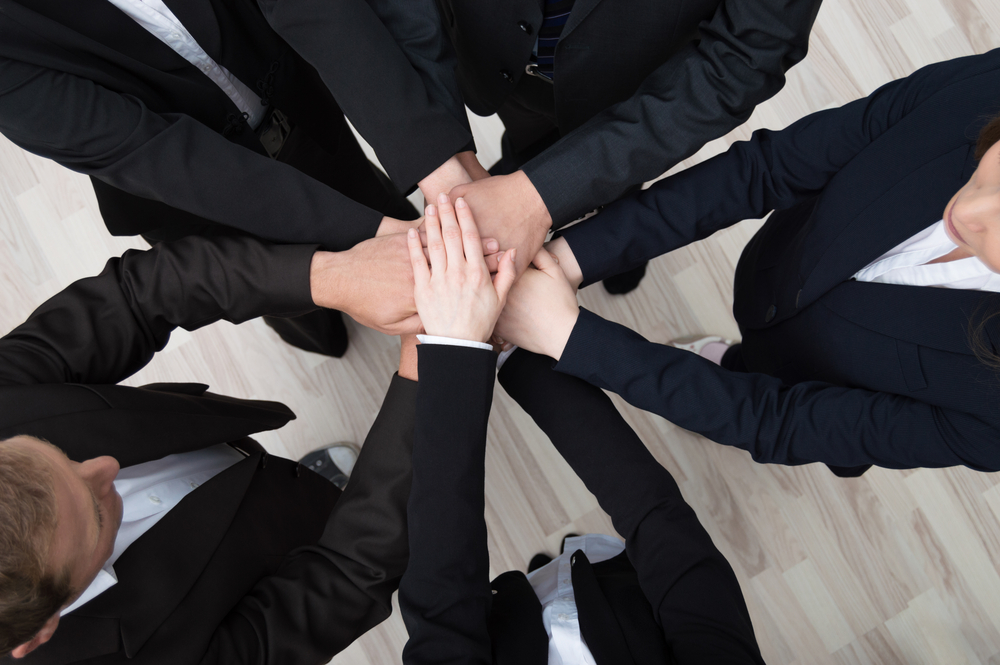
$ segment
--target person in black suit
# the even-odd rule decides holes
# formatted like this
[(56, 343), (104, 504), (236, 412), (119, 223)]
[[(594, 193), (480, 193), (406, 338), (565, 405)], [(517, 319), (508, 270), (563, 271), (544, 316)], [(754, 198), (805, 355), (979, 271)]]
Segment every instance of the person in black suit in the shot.
[[(43, 304), (23, 323), (0, 340), (0, 456), (5, 460), (0, 487), (0, 567), (0, 657), (11, 650), (26, 663), (323, 663), (391, 613), (391, 597), (407, 561), (406, 501), (410, 482), (410, 452), (416, 392), (414, 344), (404, 344), (399, 375), (395, 375), (345, 491), (295, 462), (269, 455), (249, 436), (280, 427), (295, 416), (284, 404), (233, 398), (210, 393), (203, 384), (156, 384), (138, 388), (114, 385), (146, 365), (178, 326), (191, 330), (221, 319), (239, 322), (267, 313), (297, 313), (330, 303), (340, 282), (330, 274), (329, 254), (312, 245), (275, 246), (249, 237), (187, 238), (111, 258), (102, 274), (76, 282)], [(158, 512), (172, 497), (180, 500), (165, 513)], [(18, 512), (19, 505), (39, 508)]]
[[(417, 213), (399, 193), (419, 184), (428, 197), (470, 180), (461, 162), (475, 159), (464, 108), (447, 108), (437, 100), (459, 95), (454, 85), (423, 65), (426, 47), (408, 31), (423, 29), (394, 19), (399, 10), (390, 3), (294, 1), (87, 0), (71, 4), (56, 0), (0, 0), (0, 132), (19, 146), (91, 177), (106, 225), (114, 235), (142, 235), (152, 242), (234, 229), (280, 243), (320, 243), (326, 250), (343, 251), (367, 239), (405, 231)], [(288, 341), (310, 350), (341, 356), (346, 348), (346, 331), (336, 312), (322, 312), (295, 325), (269, 320)], [(401, 236), (372, 243), (370, 262), (411, 294), (410, 275), (395, 268), (406, 261), (405, 239)], [(362, 323), (393, 334), (416, 330), (415, 318), (401, 326), (402, 313), (382, 311), (374, 304), (348, 312)], [(392, 182), (368, 162), (345, 121), (345, 113), (374, 147)], [(390, 303), (396, 295), (371, 282), (368, 289)], [(373, 270), (360, 265), (356, 280), (365, 282)], [(398, 307), (412, 314), (412, 301)]]
[[(399, 603), (410, 636), (402, 656), (407, 665), (442, 663), (545, 664), (551, 652), (538, 598), (522, 572), (505, 573), (490, 584), (486, 524), (483, 516), (486, 431), (494, 382), (496, 356), (486, 344), (515, 275), (509, 251), (501, 260), (494, 290), (475, 240), (476, 228), (468, 207), (457, 199), (458, 222), (448, 203), (441, 204), (440, 221), (445, 240), (441, 242), (437, 214), (426, 217), (431, 273), (416, 237), (410, 239), (418, 312), (437, 344), (418, 347), (420, 373), (412, 459), (413, 474), (408, 509), (410, 562), (400, 584)], [(626, 554), (592, 565), (582, 550), (572, 554), (572, 579), (581, 633), (596, 662), (602, 665), (630, 663), (762, 663), (750, 619), (735, 574), (681, 495), (669, 472), (660, 467), (601, 390), (581, 380), (552, 371), (546, 358), (518, 350), (504, 365), (499, 377), (506, 390), (531, 414), (611, 516), (618, 531), (626, 536)], [(460, 348), (454, 344), (480, 345), (484, 348)], [(615, 446), (615, 455), (605, 455), (609, 445)], [(463, 257), (462, 236), (468, 243)]]
[[(499, 114), (506, 128), (503, 159), (490, 172), (500, 176), (457, 187), (451, 197), (463, 196), (474, 210), (483, 235), (498, 238), (502, 247), (518, 246), (523, 270), (540, 248), (549, 228), (557, 229), (654, 178), (748, 119), (756, 105), (775, 95), (784, 84), (786, 71), (806, 57), (810, 32), (821, 0), (709, 0), (630, 2), (603, 0), (525, 0), (485, 3), (438, 0), (445, 28), (458, 56), (457, 78), (466, 104), (477, 115)], [(632, 289), (641, 277), (642, 270), (606, 286), (614, 293)], [(433, 1), (425, 0), (411, 11), (434, 12)]]
[[(549, 245), (559, 265), (543, 252), (537, 257), (542, 267), (514, 289), (497, 331), (506, 340), (558, 359), (557, 369), (618, 393), (627, 401), (720, 443), (746, 449), (757, 462), (791, 464), (826, 462), (840, 475), (860, 475), (872, 464), (892, 468), (964, 466), (986, 471), (1000, 470), (997, 356), (1000, 254), (1000, 119), (988, 120), (1000, 111), (1000, 49), (932, 65), (845, 106), (812, 114), (781, 131), (760, 130), (727, 152), (620, 201)], [(743, 219), (762, 217), (775, 210), (744, 250), (735, 274), (734, 313), (744, 339), (722, 359), (728, 370), (687, 351), (652, 343), (577, 306), (572, 284), (585, 284), (707, 236)]]

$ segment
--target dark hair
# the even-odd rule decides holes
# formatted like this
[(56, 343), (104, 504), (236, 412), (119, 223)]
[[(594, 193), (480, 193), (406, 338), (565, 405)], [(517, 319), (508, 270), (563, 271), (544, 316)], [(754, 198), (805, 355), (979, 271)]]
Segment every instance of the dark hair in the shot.
[[(986, 332), (986, 326), (993, 318), (1000, 315), (1000, 311), (995, 311), (976, 320), (970, 321), (969, 334), (969, 342), (970, 346), (979, 360), (994, 369), (1000, 371), (1000, 356), (990, 341)], [(982, 159), (986, 152), (1000, 140), (1000, 114), (990, 120), (981, 130), (977, 139), (974, 158), (978, 161)]]
[(67, 572), (54, 575), (48, 568), (48, 555), (57, 524), (57, 505), (51, 470), (45, 461), (23, 449), (3, 441), (0, 445), (0, 658), (7, 656), (15, 647), (30, 641), (70, 598), (72, 593)]

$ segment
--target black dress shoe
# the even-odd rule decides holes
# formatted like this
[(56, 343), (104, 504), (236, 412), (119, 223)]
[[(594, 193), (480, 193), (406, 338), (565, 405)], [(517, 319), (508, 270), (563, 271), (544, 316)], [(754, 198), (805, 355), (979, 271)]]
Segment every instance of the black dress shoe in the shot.
[(342, 490), (346, 487), (351, 472), (358, 456), (355, 446), (349, 443), (340, 443), (312, 451), (299, 460), (299, 463), (328, 480)]
[(842, 478), (854, 478), (859, 477), (873, 466), (872, 464), (853, 467), (842, 467), (827, 465), (830, 471), (835, 475)]
[(538, 553), (532, 557), (529, 563), (527, 572), (530, 573), (550, 563), (553, 559), (545, 553)]
[(608, 293), (618, 295), (628, 293), (637, 288), (641, 281), (645, 275), (648, 262), (647, 262), (638, 267), (623, 273), (604, 279), (603, 284), (605, 289)]

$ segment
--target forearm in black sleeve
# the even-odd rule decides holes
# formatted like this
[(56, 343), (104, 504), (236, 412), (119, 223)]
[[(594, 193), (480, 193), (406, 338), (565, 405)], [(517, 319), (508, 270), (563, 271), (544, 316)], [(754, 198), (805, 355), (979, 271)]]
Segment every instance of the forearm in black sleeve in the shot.
[(727, 152), (652, 185), (649, 189), (613, 203), (596, 216), (565, 231), (565, 238), (574, 252), (588, 284), (705, 237), (745, 219), (761, 218), (774, 209), (784, 209), (818, 194), (840, 170), (879, 137), (922, 104), (948, 104), (954, 97), (968, 98), (1000, 83), (1000, 49), (984, 55), (962, 58), (925, 67), (909, 77), (885, 85), (870, 96), (838, 108), (811, 114), (780, 131), (758, 130), (749, 141), (735, 143)]
[(372, 146), (391, 179), (401, 191), (407, 191), (449, 158), (466, 147), (472, 139), (467, 123), (455, 118), (436, 96), (441, 88), (428, 90), (420, 76), (366, 0), (257, 0), (266, 18), (277, 33), (319, 72), (322, 79), (357, 130)]
[[(328, 250), (341, 251), (374, 236), (383, 215), (286, 165), (237, 145), (185, 114), (156, 114), (136, 98), (109, 90), (89, 80), (16, 61), (0, 59), (0, 132), (22, 148), (135, 195), (157, 201), (268, 240), (289, 243), (318, 243)], [(261, 192), (279, 192), (281, 196), (261, 196)]]
[(26, 321), (0, 340), (0, 384), (64, 383), (117, 383), (142, 368), (168, 342), (171, 331), (178, 327), (193, 330), (220, 320), (238, 323), (266, 314), (292, 314), (314, 309), (310, 285), (310, 266), (316, 246), (276, 245), (242, 236), (210, 239), (191, 237), (159, 245), (147, 251), (129, 250), (119, 258), (112, 258), (99, 275), (79, 280), (41, 305)]
[(487, 625), (493, 596), (490, 588), (484, 489), (486, 433), (494, 383), (496, 355), (488, 350), (440, 345), (418, 346), (420, 382), (413, 454), (413, 483), (408, 508), (411, 560), (400, 586), (399, 605), (410, 636), (402, 656), (405, 665), (460, 664), (490, 665), (493, 654)]
[(787, 386), (776, 378), (762, 374), (730, 372), (697, 355), (674, 347), (652, 343), (625, 327), (603, 319), (583, 308), (556, 369), (618, 394), (634, 406), (657, 414), (677, 425), (720, 443), (747, 450), (757, 462), (793, 465), (818, 462), (849, 468), (869, 464), (892, 468), (943, 467), (963, 464), (980, 470), (1000, 470), (1000, 457), (987, 442), (996, 435), (994, 429), (973, 417), (897, 395), (810, 381)]
[(821, 0), (725, 0), (711, 19), (699, 25), (700, 39), (682, 48), (647, 77), (632, 97), (605, 110), (523, 167), (548, 207), (556, 228), (603, 204), (616, 199), (633, 186), (652, 179), (746, 120), (756, 105), (773, 96), (785, 83), (784, 73), (806, 55), (810, 31)]
[(625, 536), (628, 556), (638, 574), (640, 585), (661, 624), (670, 649), (677, 663), (762, 663), (752, 624), (735, 574), (683, 498), (671, 474), (658, 463), (602, 390), (582, 380), (554, 371), (549, 358), (518, 350), (507, 360), (498, 376), (503, 387), (538, 424), (611, 518), (617, 531)]
[[(391, 35), (420, 77), (430, 98), (440, 103), (465, 129), (469, 129), (468, 118), (456, 75), (457, 57), (443, 25), (438, 5), (435, 0), (367, 0), (375, 13)], [(473, 140), (464, 148), (471, 151), (476, 148)]]
[(323, 664), (391, 614), (391, 598), (408, 563), (406, 508), (411, 479), (411, 457), (418, 388), (417, 383), (394, 375), (392, 380), (381, 409), (367, 437), (348, 484), (329, 517), (325, 531), (316, 545), (299, 548), (288, 555), (275, 574), (260, 581), (217, 629), (201, 664), (206, 665), (228, 665), (232, 663), (252, 663), (256, 665)]

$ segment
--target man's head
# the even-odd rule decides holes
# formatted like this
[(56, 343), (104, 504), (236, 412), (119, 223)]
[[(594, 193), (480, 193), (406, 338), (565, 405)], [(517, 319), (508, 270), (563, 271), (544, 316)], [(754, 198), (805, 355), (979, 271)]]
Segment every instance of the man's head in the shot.
[(22, 657), (50, 639), (58, 624), (60, 610), (72, 602), (91, 583), (112, 553), (122, 514), (122, 502), (113, 485), (120, 466), (112, 457), (99, 457), (80, 463), (70, 461), (61, 450), (44, 441), (29, 436), (18, 436), (0, 442), (0, 658), (10, 652), (14, 657)]

